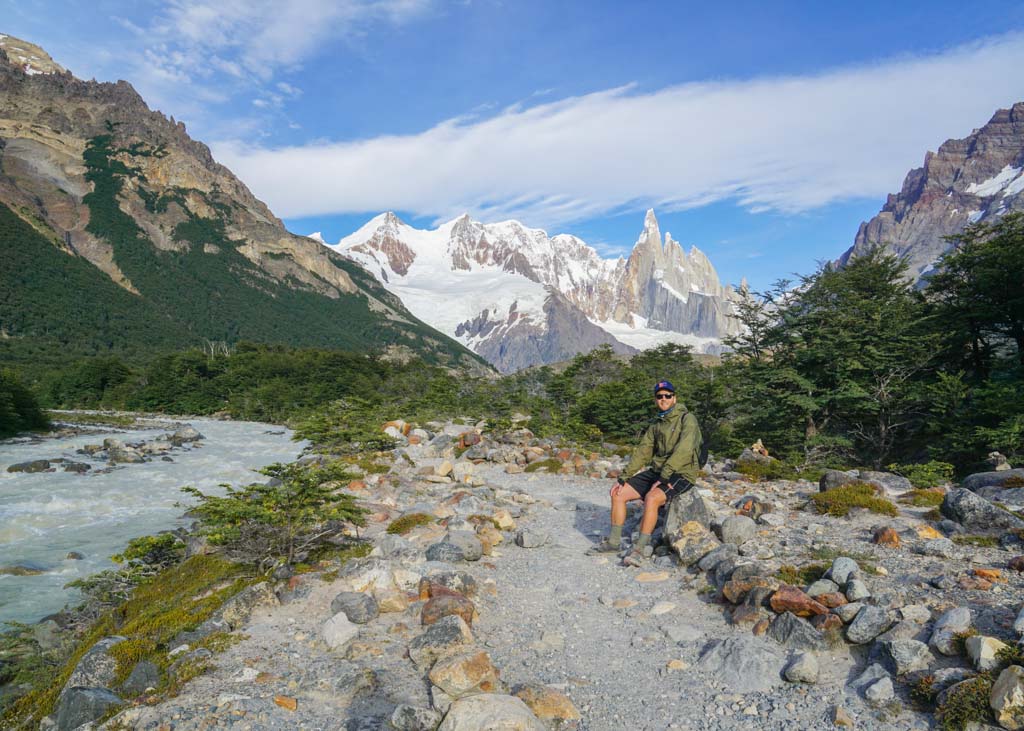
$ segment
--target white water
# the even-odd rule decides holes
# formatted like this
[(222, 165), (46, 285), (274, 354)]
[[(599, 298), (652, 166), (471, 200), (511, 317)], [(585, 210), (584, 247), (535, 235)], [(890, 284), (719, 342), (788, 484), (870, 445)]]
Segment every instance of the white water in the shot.
[[(43, 574), (32, 576), (0, 575), (0, 621), (33, 622), (78, 599), (76, 591), (62, 588), (67, 583), (115, 565), (108, 558), (123, 549), (130, 539), (186, 524), (183, 514), (195, 500), (179, 490), (187, 484), (208, 492), (218, 492), (219, 484), (243, 485), (262, 477), (254, 471), (271, 463), (293, 461), (305, 444), (291, 441), (292, 433), (282, 427), (258, 423), (189, 419), (190, 423), (206, 437), (197, 448), (177, 449), (169, 453), (173, 460), (124, 465), (107, 474), (78, 474), (61, 472), (30, 474), (6, 472), (8, 465), (31, 460), (63, 457), (92, 464), (94, 470), (107, 466), (74, 451), (88, 444), (99, 444), (109, 435), (129, 443), (151, 439), (167, 432), (166, 428), (102, 433), (37, 442), (15, 441), (0, 442), (0, 566), (31, 564), (46, 569)], [(69, 550), (84, 554), (84, 560), (65, 559)]]

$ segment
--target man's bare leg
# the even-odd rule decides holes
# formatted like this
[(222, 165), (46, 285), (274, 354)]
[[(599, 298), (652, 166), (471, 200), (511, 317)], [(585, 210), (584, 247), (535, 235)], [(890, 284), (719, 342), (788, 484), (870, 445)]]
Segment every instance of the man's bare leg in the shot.
[(627, 483), (623, 484), (616, 483), (610, 490), (611, 506), (611, 528), (609, 536), (600, 543), (587, 551), (591, 554), (610, 552), (617, 552), (621, 545), (622, 528), (626, 517), (626, 506), (629, 501), (641, 499), (641, 497), (632, 486)]

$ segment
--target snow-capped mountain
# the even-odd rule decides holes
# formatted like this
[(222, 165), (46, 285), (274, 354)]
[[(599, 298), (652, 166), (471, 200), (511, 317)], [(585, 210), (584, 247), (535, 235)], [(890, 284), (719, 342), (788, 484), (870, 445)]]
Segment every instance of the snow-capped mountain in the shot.
[(532, 365), (557, 362), (607, 342), (618, 352), (630, 352), (668, 342), (688, 343), (704, 353), (720, 348), (721, 337), (737, 331), (737, 323), (727, 315), (738, 295), (729, 287), (722, 286), (708, 258), (694, 247), (687, 253), (668, 235), (662, 238), (653, 210), (647, 212), (644, 228), (628, 259), (606, 260), (579, 238), (563, 234), (550, 237), (542, 230), (528, 228), (513, 220), (485, 225), (465, 215), (429, 231), (408, 226), (392, 213), (380, 214), (332, 248), (364, 265), (418, 317), (455, 338), (506, 372)]

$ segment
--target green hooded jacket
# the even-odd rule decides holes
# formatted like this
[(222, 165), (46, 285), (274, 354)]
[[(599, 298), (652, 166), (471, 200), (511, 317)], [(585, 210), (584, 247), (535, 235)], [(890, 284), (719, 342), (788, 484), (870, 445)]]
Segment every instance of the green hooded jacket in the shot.
[(627, 478), (650, 466), (660, 473), (661, 480), (665, 482), (674, 474), (679, 474), (695, 485), (699, 471), (699, 453), (702, 437), (697, 418), (681, 404), (677, 404), (665, 414), (659, 414), (644, 434), (633, 454), (625, 471)]

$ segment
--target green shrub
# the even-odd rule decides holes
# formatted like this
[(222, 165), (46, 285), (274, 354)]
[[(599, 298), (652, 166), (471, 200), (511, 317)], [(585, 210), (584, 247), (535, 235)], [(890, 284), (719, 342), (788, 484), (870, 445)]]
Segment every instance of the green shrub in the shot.
[(847, 515), (851, 508), (864, 508), (873, 512), (894, 517), (897, 513), (897, 507), (890, 501), (877, 495), (875, 489), (872, 485), (861, 482), (853, 482), (825, 492), (814, 494), (811, 499), (819, 513), (840, 517)]
[(299, 554), (305, 554), (323, 544), (332, 531), (326, 528), (327, 522), (338, 521), (362, 525), (365, 510), (357, 505), (353, 496), (336, 491), (332, 483), (353, 478), (339, 461), (322, 467), (292, 464), (273, 464), (260, 471), (281, 481), (279, 485), (253, 484), (237, 489), (227, 486), (227, 494), (222, 497), (207, 495), (192, 487), (181, 488), (186, 492), (197, 497), (200, 502), (192, 511), (202, 519), (202, 531), (214, 545), (222, 545), (237, 560), (266, 567), (281, 559), (293, 564)]
[(938, 507), (943, 501), (945, 496), (944, 493), (929, 489), (913, 489), (899, 498), (901, 502), (917, 507)]
[(1000, 544), (998, 537), (986, 535), (972, 534), (955, 534), (951, 536), (951, 540), (958, 545), (967, 545), (977, 547), (998, 547)]
[(540, 470), (553, 473), (558, 472), (563, 465), (562, 461), (556, 458), (551, 458), (544, 460), (540, 460), (527, 465), (524, 471), (528, 473), (536, 472)]
[(910, 693), (911, 699), (920, 707), (924, 709), (929, 709), (934, 705), (937, 694), (934, 686), (935, 678), (933, 674), (926, 674), (921, 677), (911, 686)]
[(889, 471), (907, 478), (915, 488), (926, 488), (939, 486), (951, 482), (954, 474), (954, 465), (940, 461), (930, 461), (926, 463), (902, 464), (893, 463), (886, 466)]
[(116, 563), (124, 563), (135, 560), (151, 565), (168, 565), (176, 562), (182, 557), (184, 550), (184, 544), (174, 533), (162, 533), (155, 536), (142, 536), (130, 540), (125, 550), (110, 557)]
[(411, 513), (399, 517), (391, 522), (385, 531), (390, 534), (404, 535), (419, 526), (428, 525), (436, 521), (434, 516), (424, 513)]
[(756, 481), (781, 479), (790, 480), (800, 479), (801, 475), (792, 467), (780, 460), (774, 459), (766, 462), (758, 461), (747, 461), (737, 462), (735, 467), (736, 471), (749, 477)]
[(989, 674), (983, 673), (957, 685), (951, 692), (947, 693), (943, 703), (938, 706), (937, 713), (942, 731), (962, 731), (973, 723), (989, 723), (993, 718), (989, 701), (993, 680)]

